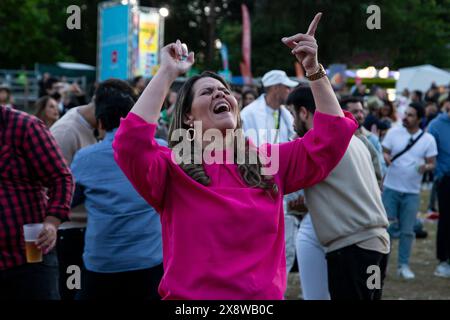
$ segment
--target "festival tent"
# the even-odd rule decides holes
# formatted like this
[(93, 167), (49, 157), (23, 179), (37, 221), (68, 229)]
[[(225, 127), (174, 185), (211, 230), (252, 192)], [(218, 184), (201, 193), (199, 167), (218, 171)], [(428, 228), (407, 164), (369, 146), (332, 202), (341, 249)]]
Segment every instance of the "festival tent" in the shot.
[(404, 68), (399, 69), (400, 74), (398, 79), (396, 83), (396, 91), (400, 92), (406, 88), (411, 91), (412, 90), (420, 90), (424, 92), (428, 90), (433, 82), (438, 86), (441, 85), (450, 85), (450, 72), (440, 69), (431, 65), (421, 65), (417, 66)]

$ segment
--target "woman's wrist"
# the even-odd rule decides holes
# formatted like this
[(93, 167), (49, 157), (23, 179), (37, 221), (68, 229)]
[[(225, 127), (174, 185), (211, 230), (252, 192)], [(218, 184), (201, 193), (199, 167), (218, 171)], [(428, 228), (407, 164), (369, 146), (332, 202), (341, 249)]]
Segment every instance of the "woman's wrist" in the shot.
[(173, 82), (175, 81), (178, 76), (178, 74), (176, 70), (171, 70), (170, 68), (164, 67), (160, 67), (157, 74), (160, 74), (160, 76), (166, 78), (168, 81)]
[(319, 71), (320, 69), (320, 65), (318, 62), (316, 65), (312, 67), (307, 69), (305, 67), (306, 75), (309, 76)]
[(319, 66), (317, 70), (311, 73), (307, 73), (305, 77), (310, 81), (316, 81), (326, 76), (326, 71), (320, 63)]

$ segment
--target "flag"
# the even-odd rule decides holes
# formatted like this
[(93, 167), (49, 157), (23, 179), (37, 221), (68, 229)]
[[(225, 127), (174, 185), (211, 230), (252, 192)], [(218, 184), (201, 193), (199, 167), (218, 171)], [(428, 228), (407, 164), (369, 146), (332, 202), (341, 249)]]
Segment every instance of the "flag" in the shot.
[(226, 45), (224, 44), (222, 44), (222, 46), (220, 50), (222, 61), (223, 66), (223, 70), (227, 70), (229, 69), (228, 56), (228, 50)]
[(242, 38), (242, 60), (240, 66), (241, 73), (244, 79), (244, 84), (252, 84), (251, 63), (251, 31), (250, 18), (247, 6), (244, 4), (241, 5), (242, 19), (242, 27), (243, 31)]

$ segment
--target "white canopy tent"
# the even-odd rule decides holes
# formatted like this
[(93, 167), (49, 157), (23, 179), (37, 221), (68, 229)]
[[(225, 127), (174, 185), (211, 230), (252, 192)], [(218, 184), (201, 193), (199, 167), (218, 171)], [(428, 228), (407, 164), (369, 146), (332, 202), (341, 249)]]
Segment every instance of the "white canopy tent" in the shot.
[(400, 74), (398, 79), (396, 83), (396, 90), (398, 94), (406, 88), (411, 91), (412, 90), (420, 90), (424, 92), (428, 90), (434, 81), (437, 85), (448, 85), (450, 82), (450, 72), (440, 69), (431, 65), (422, 65), (418, 66), (403, 68), (399, 69)]
[(80, 63), (64, 62), (58, 62), (57, 65), (58, 67), (66, 69), (79, 70), (87, 70), (94, 71), (97, 69), (93, 66), (89, 65)]

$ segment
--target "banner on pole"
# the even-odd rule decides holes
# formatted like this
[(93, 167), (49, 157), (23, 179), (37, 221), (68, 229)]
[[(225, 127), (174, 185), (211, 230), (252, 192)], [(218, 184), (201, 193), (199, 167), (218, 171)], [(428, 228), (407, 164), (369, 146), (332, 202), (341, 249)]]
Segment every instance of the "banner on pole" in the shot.
[(99, 6), (99, 38), (98, 61), (99, 68), (98, 73), (98, 79), (101, 81), (111, 78), (126, 79), (128, 78), (129, 65), (131, 61), (129, 53), (129, 27), (130, 7), (123, 5), (109, 5)]
[(153, 76), (156, 72), (158, 63), (159, 39), (160, 18), (158, 12), (152, 10), (150, 11), (141, 11), (139, 17), (139, 74), (147, 78)]
[(240, 63), (240, 67), (241, 73), (244, 79), (244, 84), (252, 84), (251, 61), (251, 30), (250, 17), (247, 6), (244, 4), (241, 5), (242, 19), (242, 27), (243, 31), (242, 38), (242, 62)]

